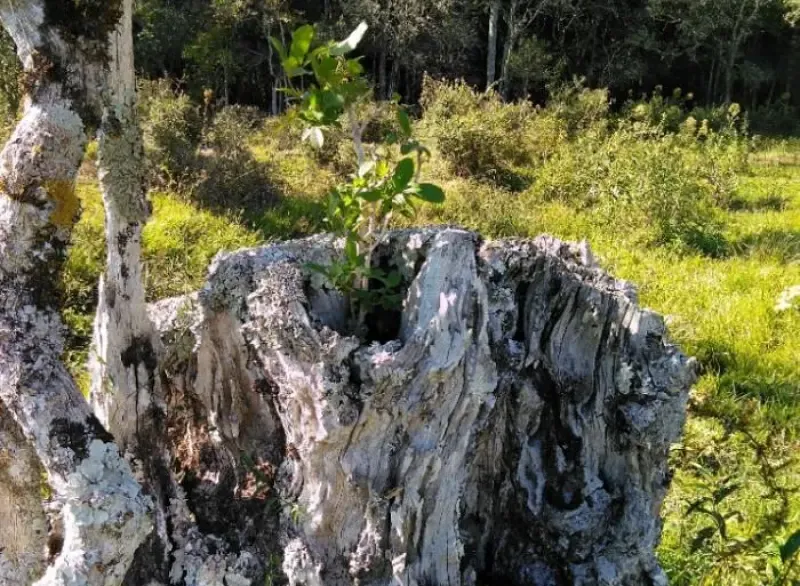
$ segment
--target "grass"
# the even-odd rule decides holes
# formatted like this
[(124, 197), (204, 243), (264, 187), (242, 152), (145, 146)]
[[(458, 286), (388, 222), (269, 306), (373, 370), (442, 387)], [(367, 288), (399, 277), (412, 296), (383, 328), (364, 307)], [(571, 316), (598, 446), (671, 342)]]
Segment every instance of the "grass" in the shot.
[[(792, 531), (800, 529), (800, 503), (793, 490), (800, 485), (800, 466), (792, 459), (800, 444), (800, 311), (775, 312), (774, 305), (783, 290), (800, 283), (800, 141), (768, 145), (753, 155), (751, 171), (740, 176), (737, 196), (718, 212), (723, 246), (713, 256), (686, 247), (643, 245), (639, 233), (611, 230), (590, 211), (556, 201), (543, 202), (530, 190), (513, 193), (477, 180), (454, 177), (436, 156), (426, 173), (446, 189), (448, 199), (442, 207), (424, 207), (417, 222), (456, 224), (480, 231), (488, 237), (533, 236), (546, 232), (568, 240), (588, 239), (605, 269), (638, 285), (641, 303), (667, 316), (672, 338), (700, 361), (703, 373), (693, 393), (684, 441), (673, 450), (674, 482), (664, 506), (665, 522), (659, 557), (673, 585), (739, 585), (774, 584), (770, 566), (779, 563), (778, 548)], [(253, 137), (252, 151), (258, 160), (268, 165), (282, 196), (276, 204), (254, 216), (218, 215), (171, 193), (153, 193), (154, 214), (144, 236), (148, 296), (151, 300), (192, 290), (202, 283), (207, 265), (217, 251), (308, 234), (323, 228), (324, 194), (336, 177), (301, 148), (283, 148), (275, 137), (263, 134)], [(86, 178), (79, 185), (85, 213), (77, 229), (64, 280), (68, 301), (65, 315), (75, 334), (70, 362), (79, 370), (91, 324), (96, 282), (102, 263), (102, 209), (96, 185)]]

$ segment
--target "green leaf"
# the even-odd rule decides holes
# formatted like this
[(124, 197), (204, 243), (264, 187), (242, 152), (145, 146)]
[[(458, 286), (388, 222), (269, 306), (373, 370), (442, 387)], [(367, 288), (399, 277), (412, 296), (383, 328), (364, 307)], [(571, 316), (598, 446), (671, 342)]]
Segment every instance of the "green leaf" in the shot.
[(309, 270), (316, 273), (323, 275), (327, 277), (329, 276), (329, 271), (328, 267), (323, 266), (316, 263), (309, 262), (305, 263), (305, 267)]
[(331, 83), (331, 79), (336, 72), (337, 64), (336, 60), (331, 57), (325, 57), (321, 59), (312, 59), (311, 63), (314, 73), (321, 85), (325, 83)]
[(445, 193), (439, 186), (428, 183), (420, 183), (413, 192), (414, 195), (423, 200), (430, 203), (440, 204), (445, 201)]
[(359, 61), (359, 59), (351, 59), (346, 61), (346, 65), (348, 72), (352, 77), (355, 77), (364, 74), (364, 68)]
[(364, 200), (370, 203), (378, 202), (382, 197), (381, 191), (377, 190), (366, 190), (359, 193), (359, 196)]
[(302, 67), (302, 59), (299, 59), (293, 56), (286, 57), (286, 59), (282, 61), (282, 67), (284, 71), (289, 78), (296, 77), (308, 73), (308, 71)]
[(393, 288), (399, 285), (401, 281), (401, 274), (397, 271), (392, 271), (386, 276), (385, 283), (388, 288)]
[(347, 238), (345, 245), (345, 255), (348, 260), (352, 263), (357, 263), (358, 259), (358, 251), (357, 242), (351, 238)]
[(792, 534), (780, 548), (780, 552), (782, 561), (786, 562), (792, 558), (800, 548), (800, 530), (797, 530)]
[(279, 56), (281, 62), (285, 61), (288, 57), (286, 49), (283, 44), (280, 40), (273, 36), (269, 36), (269, 40), (272, 45), (275, 49)]
[(302, 62), (307, 54), (314, 36), (314, 26), (306, 24), (300, 27), (293, 32), (290, 50), (290, 56)]
[(397, 116), (398, 122), (402, 131), (406, 136), (410, 136), (412, 132), (411, 123), (408, 115), (406, 111), (402, 108), (397, 111)]
[(394, 172), (392, 180), (395, 190), (399, 192), (404, 190), (410, 182), (414, 174), (415, 165), (413, 160), (409, 158), (403, 158), (397, 165)]
[(364, 35), (368, 27), (366, 23), (362, 21), (352, 33), (345, 40), (338, 43), (333, 46), (330, 51), (331, 55), (338, 56), (344, 55), (354, 50), (360, 42)]

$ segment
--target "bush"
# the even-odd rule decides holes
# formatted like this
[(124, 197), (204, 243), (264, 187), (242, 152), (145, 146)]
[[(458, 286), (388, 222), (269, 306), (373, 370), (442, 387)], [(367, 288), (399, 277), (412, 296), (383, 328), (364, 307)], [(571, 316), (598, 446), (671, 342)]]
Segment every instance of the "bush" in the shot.
[(427, 133), (435, 138), (440, 152), (456, 175), (483, 179), (514, 189), (524, 188), (530, 177), (530, 173), (552, 154), (565, 136), (563, 125), (554, 117), (543, 114), (528, 102), (504, 103), (499, 95), (492, 91), (480, 94), (469, 88), (463, 81), (451, 82), (440, 82), (425, 78), (421, 102), (424, 109), (423, 124)]
[(166, 185), (212, 208), (223, 210), (239, 210), (249, 214), (259, 212), (275, 199), (267, 167), (254, 158), (249, 145), (250, 139), (264, 123), (264, 117), (256, 108), (240, 106), (223, 107), (204, 125), (197, 106), (186, 95), (175, 91), (166, 81), (144, 83), (141, 93), (140, 105), (145, 148), (152, 179), (158, 185)]
[(565, 145), (539, 172), (533, 190), (539, 198), (565, 201), (575, 206), (593, 209), (599, 221), (649, 244), (663, 244), (694, 247), (713, 254), (720, 252), (721, 240), (714, 204), (714, 186), (707, 179), (707, 154), (703, 152), (703, 145), (680, 135), (667, 133), (657, 127), (624, 124), (613, 133), (587, 132)]
[(565, 124), (566, 130), (571, 138), (577, 136), (580, 132), (594, 128), (605, 129), (609, 121), (609, 115), (610, 101), (607, 89), (589, 89), (584, 87), (583, 79), (575, 79), (571, 84), (562, 86), (553, 91), (547, 109)]
[(154, 82), (144, 82), (140, 88), (140, 111), (144, 142), (150, 174), (156, 182), (179, 187), (190, 180), (192, 174), (196, 169), (196, 153), (202, 133), (202, 119), (197, 108), (187, 95), (177, 92), (166, 79)]
[(798, 110), (790, 102), (790, 97), (787, 93), (779, 101), (772, 104), (760, 106), (752, 110), (748, 111), (748, 117), (749, 123), (754, 131), (763, 134), (777, 136), (792, 136), (797, 134), (800, 129), (798, 122)]

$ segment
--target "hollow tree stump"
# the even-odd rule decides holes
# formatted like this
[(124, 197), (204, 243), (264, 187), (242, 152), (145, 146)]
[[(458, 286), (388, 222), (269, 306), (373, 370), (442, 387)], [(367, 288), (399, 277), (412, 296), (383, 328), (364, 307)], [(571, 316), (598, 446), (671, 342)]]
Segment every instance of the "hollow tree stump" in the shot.
[(151, 312), (167, 347), (168, 396), (185, 407), (170, 410), (174, 451), (185, 463), (187, 500), (202, 527), (214, 528), (238, 549), (264, 561), (277, 552), (289, 584), (310, 586), (369, 585), (628, 585), (667, 584), (653, 553), (660, 535), (659, 509), (669, 482), (667, 451), (681, 432), (694, 363), (667, 341), (661, 317), (637, 306), (635, 289), (598, 269), (587, 247), (549, 238), (484, 242), (471, 231), (434, 228), (393, 232), (375, 256), (383, 267), (401, 271), (406, 292), (403, 312), (370, 315), (372, 341), (347, 335), (347, 302), (305, 266), (309, 262), (324, 264), (338, 254), (333, 240), (318, 237), (218, 256), (203, 290), (195, 297), (158, 303)]

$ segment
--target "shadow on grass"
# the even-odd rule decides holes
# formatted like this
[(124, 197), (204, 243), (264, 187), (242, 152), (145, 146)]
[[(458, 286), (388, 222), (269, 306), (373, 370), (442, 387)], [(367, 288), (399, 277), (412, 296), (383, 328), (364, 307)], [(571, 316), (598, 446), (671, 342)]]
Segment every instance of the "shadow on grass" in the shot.
[(778, 419), (783, 419), (787, 413), (795, 413), (800, 407), (800, 383), (791, 369), (775, 364), (767, 364), (761, 361), (760, 357), (743, 355), (726, 342), (707, 338), (695, 344), (693, 353), (700, 366), (700, 374), (716, 376), (718, 391), (738, 399), (755, 399)]
[(245, 149), (227, 153), (207, 152), (198, 158), (196, 177), (194, 183), (181, 191), (186, 193), (191, 201), (215, 213), (239, 215), (247, 224), (255, 224), (264, 210), (278, 204), (280, 200), (280, 189), (273, 180), (274, 173), (268, 164), (258, 161)]
[(790, 263), (800, 261), (800, 230), (780, 230), (770, 229), (744, 236), (730, 244), (731, 253), (736, 256), (765, 258), (772, 259), (780, 263)]
[(772, 211), (784, 211), (788, 206), (789, 198), (776, 194), (772, 194), (754, 199), (750, 199), (742, 197), (735, 197), (729, 201), (725, 208), (731, 211), (744, 211), (749, 212)]
[(253, 217), (252, 226), (259, 231), (265, 240), (283, 240), (302, 237), (325, 230), (324, 220), (325, 212), (324, 202), (316, 199), (301, 197), (283, 196), (272, 206), (267, 209), (262, 209), (258, 217)]
[(728, 257), (730, 254), (730, 244), (723, 234), (716, 230), (705, 231), (699, 230), (685, 235), (684, 239), (684, 243), (687, 248), (710, 258), (719, 259)]

